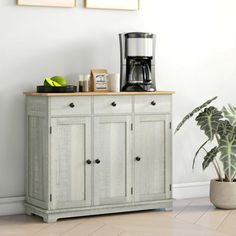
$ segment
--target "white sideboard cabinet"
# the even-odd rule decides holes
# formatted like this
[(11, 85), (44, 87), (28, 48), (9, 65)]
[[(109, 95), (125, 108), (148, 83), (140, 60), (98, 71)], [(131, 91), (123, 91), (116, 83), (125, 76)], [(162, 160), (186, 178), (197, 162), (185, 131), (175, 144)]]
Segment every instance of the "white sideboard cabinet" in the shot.
[(61, 94), (26, 93), (27, 141), (26, 211), (28, 215), (36, 214), (42, 217), (45, 222), (54, 222), (61, 218), (121, 212), (164, 208), (170, 210), (172, 206), (172, 196), (171, 135), (172, 97), (173, 91), (158, 91), (149, 93), (83, 93)]

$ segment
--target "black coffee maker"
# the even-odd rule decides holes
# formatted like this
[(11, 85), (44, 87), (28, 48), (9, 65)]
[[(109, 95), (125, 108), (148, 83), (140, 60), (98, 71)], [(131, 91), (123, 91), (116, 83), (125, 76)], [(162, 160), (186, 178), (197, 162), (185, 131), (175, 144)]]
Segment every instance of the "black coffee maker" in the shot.
[(155, 78), (155, 35), (150, 33), (133, 32), (131, 33), (119, 34), (120, 40), (121, 62), (121, 91), (156, 91)]

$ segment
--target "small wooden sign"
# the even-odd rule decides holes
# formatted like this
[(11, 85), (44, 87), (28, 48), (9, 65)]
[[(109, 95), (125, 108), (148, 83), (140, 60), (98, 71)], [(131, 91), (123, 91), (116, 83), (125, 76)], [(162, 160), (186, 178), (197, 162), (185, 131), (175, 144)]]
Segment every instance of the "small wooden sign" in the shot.
[(91, 72), (92, 86), (91, 86), (93, 91), (96, 92), (102, 91), (100, 92), (108, 91), (108, 82), (107, 77), (108, 73), (106, 69), (92, 69)]

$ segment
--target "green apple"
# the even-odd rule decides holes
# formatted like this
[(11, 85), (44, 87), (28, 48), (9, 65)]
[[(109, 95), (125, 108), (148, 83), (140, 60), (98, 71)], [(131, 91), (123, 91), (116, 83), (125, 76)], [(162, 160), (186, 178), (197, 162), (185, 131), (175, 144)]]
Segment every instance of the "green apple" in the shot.
[(62, 86), (67, 86), (67, 81), (61, 76), (54, 76), (50, 78), (52, 81), (56, 82)]
[(50, 79), (51, 78), (46, 78), (44, 81), (44, 86), (58, 87), (62, 87), (62, 85), (58, 83), (57, 82)]

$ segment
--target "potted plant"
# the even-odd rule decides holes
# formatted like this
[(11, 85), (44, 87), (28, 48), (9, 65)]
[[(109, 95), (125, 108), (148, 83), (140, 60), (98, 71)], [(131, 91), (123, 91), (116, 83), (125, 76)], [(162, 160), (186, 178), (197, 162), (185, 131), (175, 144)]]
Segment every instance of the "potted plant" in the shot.
[[(217, 208), (228, 209), (236, 209), (236, 179), (235, 181), (236, 173), (236, 108), (230, 105), (219, 110), (216, 107), (208, 105), (218, 97), (214, 97), (193, 110), (193, 111), (186, 115), (176, 128), (175, 133), (180, 130), (180, 129), (186, 121), (195, 115), (197, 115), (195, 119), (201, 130), (203, 130), (207, 138), (205, 142), (199, 147), (193, 159), (192, 169), (194, 167), (196, 159), (201, 150), (204, 150), (205, 154), (202, 165), (203, 171), (212, 163), (219, 178), (211, 180), (210, 187), (210, 200)], [(220, 162), (222, 163), (222, 167), (220, 166)], [(209, 143), (211, 147), (209, 149)]]

